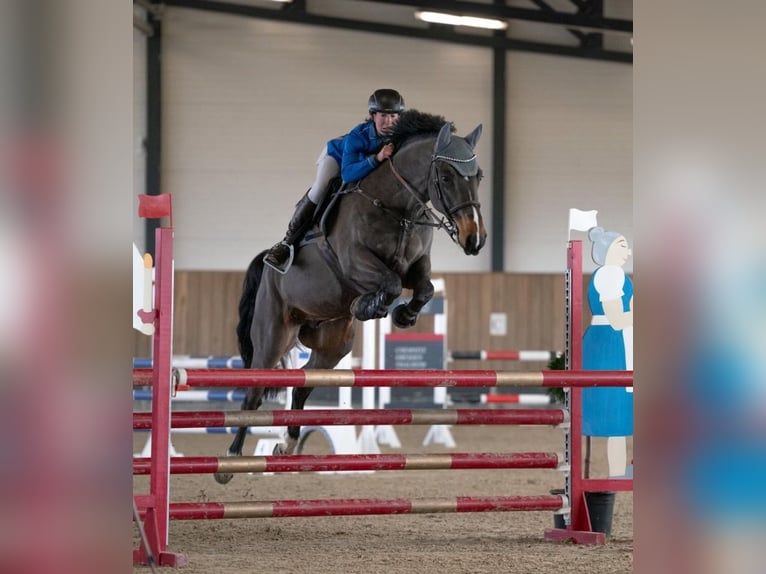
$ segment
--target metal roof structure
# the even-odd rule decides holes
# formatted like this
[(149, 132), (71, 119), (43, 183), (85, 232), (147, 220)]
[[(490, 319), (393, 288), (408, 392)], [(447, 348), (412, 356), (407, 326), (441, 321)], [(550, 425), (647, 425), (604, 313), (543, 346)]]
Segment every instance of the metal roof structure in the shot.
[[(152, 15), (144, 22), (139, 15), (135, 24), (146, 31), (151, 29), (153, 19), (161, 17), (162, 7), (169, 6), (287, 22), (418, 38), (470, 45), (599, 60), (632, 63), (632, 0), (496, 0), (492, 1), (462, 0), (245, 0), (165, 0), (161, 2), (146, 0), (135, 0), (135, 4), (142, 6)], [(495, 19), (505, 23), (507, 29), (496, 31), (440, 24), (430, 24), (414, 18), (417, 11), (432, 11), (464, 16)]]

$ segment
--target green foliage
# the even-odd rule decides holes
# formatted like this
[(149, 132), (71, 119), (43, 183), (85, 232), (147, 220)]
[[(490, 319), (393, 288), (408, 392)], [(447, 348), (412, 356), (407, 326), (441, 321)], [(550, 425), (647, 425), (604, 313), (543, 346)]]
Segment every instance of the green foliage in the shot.
[[(564, 370), (566, 367), (566, 356), (562, 353), (549, 361), (547, 366), (548, 370)], [(555, 403), (563, 404), (565, 397), (565, 391), (561, 388), (548, 388), (547, 393)]]

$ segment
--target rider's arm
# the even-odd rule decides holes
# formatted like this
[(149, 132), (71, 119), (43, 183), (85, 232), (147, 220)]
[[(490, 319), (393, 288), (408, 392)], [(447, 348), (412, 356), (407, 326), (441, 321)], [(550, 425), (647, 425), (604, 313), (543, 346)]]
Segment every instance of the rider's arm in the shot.
[(361, 130), (369, 128), (364, 124), (354, 129), (346, 136), (343, 149), (341, 175), (344, 182), (351, 183), (358, 181), (370, 173), (379, 163), (375, 156), (378, 150), (370, 150), (371, 142)]

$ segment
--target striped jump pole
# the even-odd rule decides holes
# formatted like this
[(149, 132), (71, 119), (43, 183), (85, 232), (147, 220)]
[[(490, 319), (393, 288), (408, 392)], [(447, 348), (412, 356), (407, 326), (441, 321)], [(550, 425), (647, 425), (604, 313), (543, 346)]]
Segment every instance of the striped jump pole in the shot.
[(350, 499), (286, 500), (266, 502), (232, 502), (170, 503), (169, 508), (169, 518), (175, 520), (298, 517), (310, 517), (333, 516), (450, 513), (528, 511), (553, 511), (562, 509), (567, 505), (566, 497), (561, 495), (543, 495), (539, 496), (479, 497), (434, 498), (422, 499)]
[[(171, 363), (173, 367), (184, 368), (227, 368), (240, 369), (244, 368), (244, 364), (240, 356), (208, 356), (204, 357), (184, 356), (173, 356)], [(144, 368), (151, 369), (154, 361), (150, 358), (133, 358), (133, 368)]]
[[(462, 453), (440, 454), (372, 454), (350, 455), (302, 455), (215, 457), (189, 457), (171, 458), (170, 467), (171, 474), (234, 473), (328, 472), (345, 471), (432, 470), (543, 469), (556, 469), (564, 456), (554, 453)], [(151, 473), (151, 458), (139, 458), (133, 460), (133, 475), (146, 475)]]
[[(132, 376), (133, 382), (133, 386), (153, 386), (153, 369), (141, 368), (134, 368)], [(166, 365), (169, 367), (169, 364)]]
[[(633, 387), (633, 371), (610, 371), (550, 370), (534, 372), (497, 371), (489, 370), (334, 370), (330, 371), (318, 369), (275, 369), (259, 370), (201, 369), (195, 370), (178, 368), (173, 371), (174, 382), (178, 391), (193, 387), (376, 387), (384, 386), (409, 387), (569, 387), (577, 388), (590, 387)], [(134, 371), (134, 385), (136, 380)]]
[[(178, 391), (171, 399), (183, 402), (242, 402), (246, 396), (247, 391), (243, 390), (222, 390), (215, 389), (204, 391), (198, 390), (182, 391)], [(133, 400), (142, 401), (151, 401), (153, 397), (153, 392), (149, 389), (138, 389), (133, 391)]]
[[(343, 409), (312, 409), (308, 410), (241, 411), (173, 412), (171, 416), (171, 428), (241, 427), (258, 426), (274, 427), (293, 426), (372, 425), (474, 425), (478, 424), (495, 425), (560, 425), (568, 421), (568, 413), (562, 409), (518, 409), (498, 410), (476, 409), (377, 409), (365, 410)], [(152, 429), (151, 413), (133, 413), (133, 429)]]
[(498, 351), (486, 350), (480, 350), (476, 351), (449, 351), (447, 357), (448, 361), (472, 360), (493, 361), (550, 361), (559, 357), (563, 354), (559, 351), (537, 350), (502, 350)]
[(480, 402), (483, 404), (507, 404), (534, 405), (546, 405), (551, 403), (551, 397), (545, 394), (534, 393), (524, 394), (488, 394), (482, 393), (480, 396)]

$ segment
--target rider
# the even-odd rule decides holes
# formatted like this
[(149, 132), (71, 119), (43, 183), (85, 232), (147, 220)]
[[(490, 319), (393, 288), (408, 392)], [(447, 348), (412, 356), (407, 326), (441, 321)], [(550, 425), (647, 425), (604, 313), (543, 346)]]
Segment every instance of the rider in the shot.
[(264, 259), (267, 264), (283, 272), (290, 255), (291, 247), (308, 229), (312, 222), (316, 207), (320, 204), (327, 192), (329, 182), (340, 174), (344, 183), (353, 183), (362, 179), (394, 152), (393, 144), (385, 142), (404, 108), (404, 98), (394, 89), (377, 89), (368, 99), (369, 119), (353, 128), (347, 135), (329, 141), (318, 158), (316, 177), (314, 182), (309, 190), (298, 203), (289, 224), (284, 239), (271, 248)]

